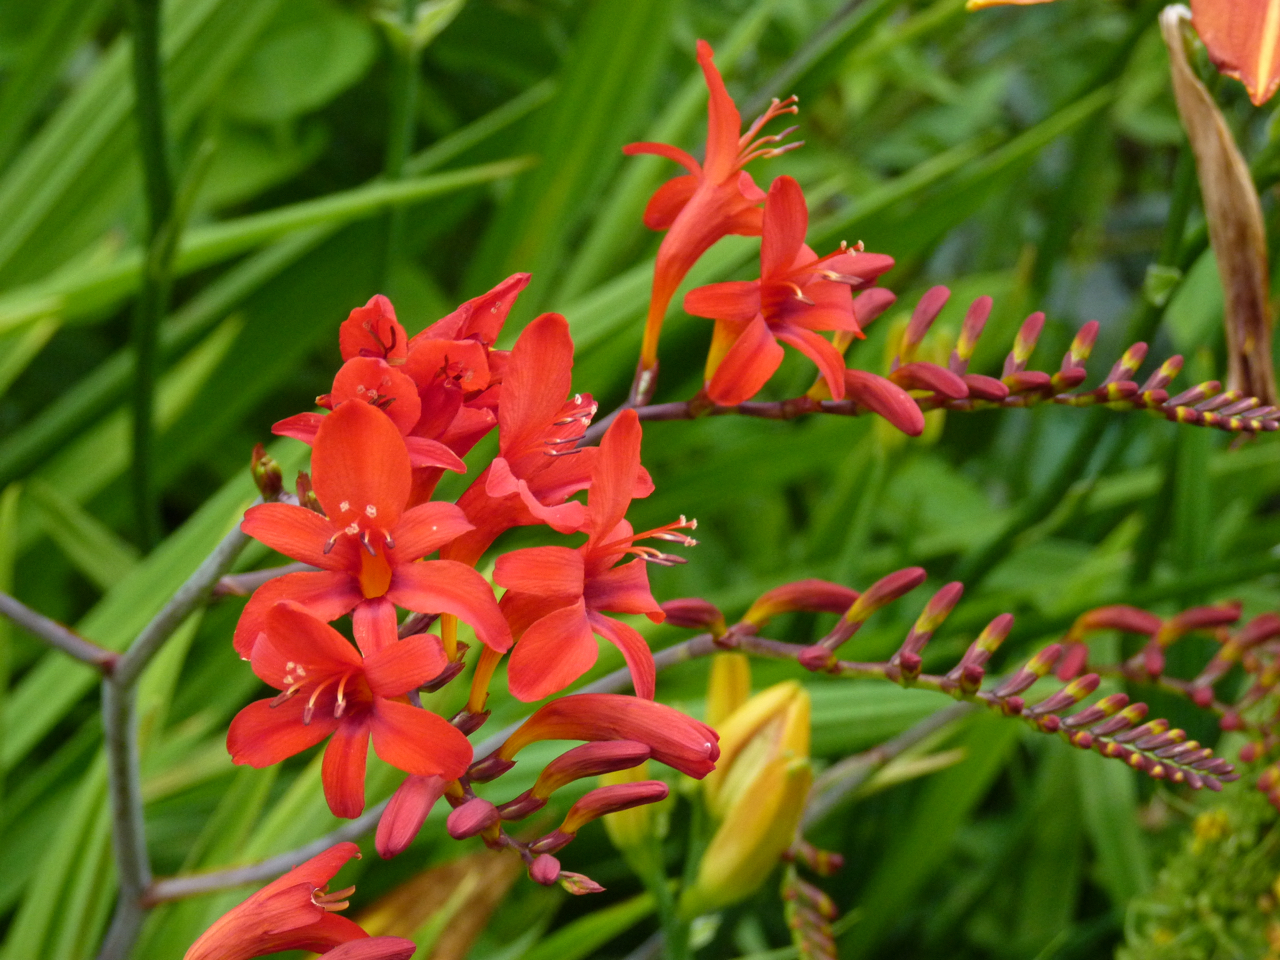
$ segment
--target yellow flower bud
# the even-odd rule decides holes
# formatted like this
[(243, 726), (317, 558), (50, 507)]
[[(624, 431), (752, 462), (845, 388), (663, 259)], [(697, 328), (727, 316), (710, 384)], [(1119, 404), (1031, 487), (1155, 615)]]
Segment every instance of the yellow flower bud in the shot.
[(810, 697), (803, 686), (793, 680), (782, 682), (759, 693), (746, 702), (717, 728), (720, 735), (720, 757), (715, 768), (703, 781), (707, 805), (716, 816), (724, 816), (740, 794), (751, 789), (753, 782), (766, 764), (779, 757), (808, 759), (810, 743)]
[(707, 694), (706, 723), (718, 731), (724, 721), (748, 700), (751, 694), (751, 673), (749, 657), (739, 653), (720, 653), (713, 656)]
[(720, 826), (703, 855), (695, 883), (682, 895), (680, 909), (686, 917), (696, 916), (745, 899), (758, 889), (793, 841), (812, 782), (812, 771), (807, 758), (777, 756), (760, 767), (748, 790), (741, 793), (727, 810)]

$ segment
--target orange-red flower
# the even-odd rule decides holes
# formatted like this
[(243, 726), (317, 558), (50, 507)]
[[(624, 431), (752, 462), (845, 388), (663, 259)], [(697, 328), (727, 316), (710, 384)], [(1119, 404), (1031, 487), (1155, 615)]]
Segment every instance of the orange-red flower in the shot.
[(402, 436), (389, 419), (367, 403), (349, 400), (325, 417), (316, 435), (312, 458), (314, 490), (325, 515), (292, 504), (266, 503), (248, 510), (241, 530), (286, 555), (321, 568), (320, 572), (292, 573), (268, 582), (252, 596), (236, 628), (235, 643), (240, 656), (249, 658), (270, 606), (283, 599), (298, 600), (325, 622), (351, 611), (360, 601), (384, 597), (405, 608), (429, 613), (448, 612), (473, 625), (483, 643), (503, 652), (510, 646), (510, 632), (498, 609), (490, 586), (473, 570), (458, 562), (420, 560), (473, 527), (456, 505), (430, 502), (405, 510), (411, 489), (411, 464)]
[(804, 243), (809, 216), (802, 190), (794, 179), (781, 175), (771, 186), (764, 208), (760, 280), (718, 283), (696, 289), (685, 296), (684, 307), (688, 313), (717, 320), (706, 371), (708, 396), (718, 404), (735, 405), (753, 397), (780, 366), (784, 354), (778, 339), (800, 350), (818, 366), (834, 400), (845, 394), (844, 361), (840, 350), (815, 331), (837, 330), (862, 337), (853, 306), (852, 290), (867, 287), (894, 264), (891, 257), (844, 249), (820, 258)]
[(240, 960), (288, 950), (306, 950), (352, 960), (409, 960), (416, 949), (414, 942), (396, 937), (370, 937), (357, 924), (334, 913), (346, 908), (354, 887), (329, 893), (326, 885), (346, 862), (360, 854), (356, 843), (339, 843), (270, 883), (219, 918), (193, 943), (183, 960)]
[[(589, 487), (599, 449), (576, 447), (597, 406), (589, 395), (570, 395), (574, 347), (564, 317), (546, 313), (530, 323), (517, 340), (506, 368), (498, 411), (499, 429), (499, 455), (457, 500), (475, 529), (464, 534), (442, 551), (442, 556), (473, 565), (498, 535), (511, 527), (545, 523), (562, 534), (577, 531), (586, 517), (583, 505), (567, 498)], [(633, 496), (646, 496), (654, 487), (643, 467), (636, 475)]]
[[(685, 521), (637, 535), (625, 518), (640, 475), (641, 426), (635, 410), (624, 410), (603, 437), (590, 488), (584, 531), (589, 540), (578, 549), (550, 546), (513, 551), (497, 558), (494, 582), (509, 589), (499, 604), (518, 639), (509, 662), (508, 683), (513, 696), (530, 703), (562, 690), (589, 669), (597, 659), (596, 633), (619, 648), (627, 662), (638, 697), (654, 697), (655, 667), (647, 643), (635, 629), (603, 614), (607, 612), (642, 614), (659, 623), (665, 616), (650, 592), (645, 561), (672, 561), (654, 548), (634, 545), (636, 540), (651, 536), (691, 543), (678, 529), (693, 526)], [(617, 567), (628, 554), (638, 558)]]
[(667, 144), (643, 142), (624, 146), (624, 154), (656, 154), (675, 161), (690, 172), (665, 183), (650, 200), (644, 216), (646, 227), (668, 231), (658, 250), (641, 356), (641, 369), (650, 370), (656, 366), (658, 339), (668, 304), (686, 274), (706, 250), (724, 236), (732, 234), (755, 236), (761, 233), (762, 217), (759, 205), (765, 196), (743, 168), (753, 159), (776, 155), (801, 144), (773, 147), (785, 134), (755, 138), (764, 125), (779, 114), (796, 113), (795, 98), (776, 102), (741, 135), (741, 117), (714, 64), (712, 47), (699, 39), (696, 52), (709, 92), (706, 156), (702, 165), (682, 150)]
[(369, 740), (382, 760), (411, 774), (457, 779), (472, 760), (471, 744), (460, 731), (438, 715), (410, 705), (403, 696), (439, 674), (447, 664), (439, 638), (422, 633), (397, 641), (395, 610), (387, 603), (361, 608), (354, 620), (357, 641), (366, 654), (363, 658), (342, 635), (295, 603), (277, 603), (266, 616), (266, 628), (253, 648), (252, 668), (261, 680), (281, 691), (277, 697), (249, 704), (233, 719), (226, 742), (234, 762), (260, 768), (273, 765), (330, 737), (322, 765), (322, 779), (327, 801), (335, 816), (356, 817), (363, 810), (365, 769)]

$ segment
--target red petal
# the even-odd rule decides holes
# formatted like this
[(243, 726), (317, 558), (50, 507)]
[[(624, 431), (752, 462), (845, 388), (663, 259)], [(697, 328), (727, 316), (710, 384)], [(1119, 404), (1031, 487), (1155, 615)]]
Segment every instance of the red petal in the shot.
[(516, 496), (532, 519), (514, 519), (520, 514), (515, 514), (509, 526), (543, 522), (562, 534), (576, 532), (583, 524), (586, 510), (582, 504), (574, 501), (548, 505), (535, 495), (526, 480), (515, 477), (506, 458), (498, 457), (492, 461), (484, 487), (486, 493), (493, 498)]
[(924, 431), (924, 417), (915, 401), (900, 387), (888, 380), (866, 371), (849, 369), (845, 371), (845, 382), (848, 398), (880, 415), (908, 435), (917, 436)]
[(276, 892), (276, 890), (302, 883), (307, 883), (316, 887), (325, 886), (350, 859), (360, 857), (359, 845), (348, 841), (338, 843), (294, 868), (276, 880), (261, 889), (254, 897)]
[(661, 156), (674, 161), (684, 167), (693, 175), (700, 175), (701, 167), (691, 155), (681, 149), (665, 143), (644, 141), (627, 144), (622, 149), (624, 155), (632, 156), (645, 154)]
[[(679, 214), (685, 207), (693, 195), (701, 179), (696, 173), (676, 177), (659, 187), (651, 197), (644, 212), (643, 219), (645, 226), (652, 230), (659, 231), (669, 229)], [(674, 152), (683, 154), (683, 150)]]
[(692, 315), (744, 324), (748, 323), (761, 310), (760, 281), (729, 281), (696, 288), (688, 292), (684, 299), (684, 310)]
[(630, 505), (639, 470), (642, 429), (637, 413), (630, 409), (621, 412), (609, 427), (602, 439), (588, 499), (587, 521), (590, 538), (589, 544), (598, 544), (609, 535), (623, 518)]
[(719, 405), (733, 406), (748, 400), (760, 390), (781, 364), (784, 354), (762, 317), (757, 316), (744, 330), (727, 352), (715, 371), (707, 388), (708, 396)]
[(274, 765), (315, 745), (323, 740), (336, 728), (338, 721), (326, 716), (316, 716), (309, 725), (302, 723), (302, 713), (306, 706), (306, 697), (297, 696), (276, 707), (271, 706), (272, 700), (262, 700), (251, 703), (240, 711), (231, 722), (227, 737), (227, 748), (235, 764), (246, 764), (259, 769)]
[(584, 572), (582, 554), (577, 550), (564, 547), (547, 546), (517, 550), (501, 555), (496, 562), (493, 579), (496, 584), (513, 591), (538, 595), (547, 599), (571, 601), (582, 596)]
[(389, 359), (403, 359), (407, 351), (407, 339), (404, 328), (398, 323), (393, 306), (386, 296), (379, 294), (374, 296), (362, 307), (352, 310), (340, 327), (339, 334), (340, 348), (344, 361), (357, 357), (375, 357)]
[(293, 504), (277, 503), (267, 503), (254, 506), (247, 510), (241, 525), (241, 531), (288, 557), (328, 570), (345, 569), (349, 561), (346, 549), (339, 551), (337, 543), (328, 554), (324, 548), (337, 531), (331, 522), (313, 511)]
[(816, 364), (825, 380), (834, 400), (843, 399), (845, 386), (844, 377), (845, 370), (843, 357), (832, 343), (817, 333), (788, 323), (776, 331), (778, 338), (799, 350)]
[(283, 600), (295, 600), (321, 621), (330, 622), (351, 611), (363, 598), (357, 582), (347, 574), (325, 571), (293, 573), (272, 579), (256, 590), (247, 603), (236, 626), (233, 645), (242, 659), (250, 659), (258, 636), (265, 630), (267, 613), (275, 604)]
[(804, 243), (808, 222), (807, 206), (800, 186), (793, 178), (784, 175), (777, 178), (772, 184), (765, 201), (761, 255), (761, 275), (766, 278), (788, 273)]
[(384, 647), (366, 658), (364, 664), (366, 679), (374, 696), (384, 698), (400, 696), (436, 677), (446, 668), (447, 662), (440, 638), (430, 634), (416, 634)]
[(336, 817), (353, 818), (359, 816), (364, 807), (365, 773), (370, 729), (368, 719), (348, 717), (334, 723), (337, 727), (325, 751), (322, 763), (322, 780), (325, 796), (331, 811)]
[(404, 373), (420, 386), (424, 387), (440, 376), (453, 381), (457, 388), (467, 392), (482, 390), (489, 386), (491, 378), (487, 352), (485, 345), (476, 340), (444, 339), (415, 339), (414, 344), (403, 368)]
[(324, 415), (316, 413), (301, 413), (279, 421), (272, 426), (272, 431), (275, 435), (295, 438), (309, 445), (313, 443), (315, 434), (323, 420)]
[(855, 320), (860, 328), (864, 328), (896, 302), (896, 295), (884, 288), (877, 288), (867, 289), (854, 298), (853, 305)]
[(363, 656), (367, 658), (386, 647), (399, 642), (398, 632), (397, 613), (394, 605), (385, 596), (372, 599), (367, 599), (358, 604), (352, 614), (354, 639)]
[(283, 601), (274, 605), (266, 614), (266, 631), (253, 648), (252, 669), (261, 680), (278, 689), (284, 689), (283, 677), (291, 672), (286, 664), (304, 664), (309, 676), (315, 674), (328, 675), (361, 669), (361, 657), (347, 639), (294, 601)]
[(415, 941), (393, 936), (379, 936), (352, 940), (335, 947), (324, 954), (330, 960), (409, 960), (417, 950)]
[(401, 433), (387, 416), (367, 403), (347, 401), (326, 416), (317, 434), (312, 453), (313, 486), (335, 530), (354, 522), (386, 529), (394, 525), (403, 511), (411, 488), (411, 470), (408, 454)]
[(422, 558), (474, 528), (460, 508), (454, 504), (439, 502), (430, 502), (415, 507), (406, 512), (392, 531), (395, 547), (391, 552), (392, 565), (407, 563)]
[(407, 434), (418, 422), (421, 412), (421, 404), (416, 383), (402, 372), (378, 358), (359, 357), (346, 361), (336, 376), (330, 396), (334, 407), (351, 399), (374, 405), (389, 417), (401, 434)]
[(1193, 25), (1206, 46), (1210, 57), (1219, 71), (1244, 83), (1254, 104), (1260, 106), (1272, 97), (1280, 83), (1280, 10), (1276, 0), (1192, 0)]
[(410, 341), (411, 349), (425, 339), (443, 339), (462, 340), (473, 337), (490, 346), (496, 341), (508, 314), (517, 297), (530, 281), (531, 275), (527, 273), (515, 273), (500, 282), (487, 292), (464, 303), (450, 314), (430, 326)]
[(741, 127), (740, 114), (725, 87), (720, 74), (713, 61), (714, 53), (709, 44), (702, 40), (697, 41), (697, 59), (702, 69), (709, 93), (708, 112), (708, 133), (704, 169), (707, 179), (716, 182), (722, 181), (737, 171), (738, 143)]
[(571, 388), (573, 345), (567, 321), (558, 314), (544, 314), (531, 322), (516, 341), (504, 380), (499, 411), (500, 449), (503, 456), (537, 438), (557, 417)]
[(426, 776), (437, 775), (446, 780), (453, 780), (462, 775), (473, 759), (472, 746), (463, 733), (443, 718), (432, 712), (394, 701), (379, 699), (375, 703), (370, 725), (374, 749), (382, 760), (408, 773)]
[(581, 595), (568, 598), (549, 598), (536, 594), (524, 593), (508, 590), (501, 599), (499, 607), (510, 627), (513, 636), (517, 642), (530, 625), (552, 611), (577, 600)]
[(594, 576), (587, 581), (584, 594), (588, 607), (593, 610), (647, 615), (656, 622), (662, 622), (661, 608), (652, 595), (647, 574), (647, 565), (644, 560), (638, 559)]
[(438, 776), (423, 776), (409, 775), (391, 798), (379, 821), (375, 842), (379, 855), (386, 860), (404, 851), (415, 839), (432, 808), (444, 793), (445, 780)]
[(513, 696), (524, 702), (534, 702), (564, 689), (594, 665), (598, 656), (597, 644), (583, 603), (581, 599), (575, 604), (554, 611), (531, 625), (515, 646), (508, 665), (508, 685)]
[(629, 669), (637, 696), (651, 701), (655, 694), (656, 670), (651, 651), (642, 635), (625, 623), (593, 613), (588, 617), (594, 630), (617, 647), (622, 653)]
[(424, 613), (451, 613), (472, 626), (481, 642), (498, 652), (505, 652), (511, 645), (510, 631), (497, 605), (491, 588), (482, 576), (465, 564), (449, 560), (419, 561), (397, 567), (387, 594), (388, 599), (402, 607)]

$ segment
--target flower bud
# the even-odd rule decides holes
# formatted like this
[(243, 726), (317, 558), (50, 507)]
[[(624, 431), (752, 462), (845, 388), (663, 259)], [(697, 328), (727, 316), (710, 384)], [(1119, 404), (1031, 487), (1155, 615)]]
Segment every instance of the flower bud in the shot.
[(686, 629), (706, 629), (716, 638), (722, 637), (727, 629), (724, 614), (712, 604), (700, 598), (682, 598), (664, 602), (660, 606), (666, 618), (664, 622), (668, 625)]
[(559, 884), (569, 893), (575, 895), (583, 895), (603, 892), (605, 888), (590, 878), (582, 874), (562, 870), (559, 876)]
[(414, 840), (434, 805), (444, 793), (445, 781), (439, 776), (409, 775), (392, 796), (379, 821), (375, 842), (378, 853), (384, 859), (389, 859), (404, 851)]
[(760, 596), (747, 611), (742, 622), (751, 624), (758, 628), (765, 626), (771, 619), (785, 613), (797, 611), (843, 613), (859, 598), (858, 592), (842, 585), (818, 579), (807, 579), (778, 586)]
[(751, 673), (749, 657), (738, 653), (720, 653), (713, 656), (707, 692), (706, 721), (711, 727), (718, 729), (727, 718), (749, 700), (751, 693)]
[(649, 758), (651, 751), (647, 745), (627, 740), (588, 743), (572, 749), (558, 757), (545, 767), (530, 792), (535, 797), (545, 799), (557, 790), (573, 781), (591, 776), (597, 776), (638, 766)]
[(683, 894), (680, 904), (681, 914), (690, 917), (741, 901), (758, 889), (789, 847), (799, 823), (812, 781), (812, 771), (807, 758), (778, 756), (759, 767), (748, 791), (741, 793), (727, 809), (719, 828), (703, 854), (695, 882)]
[[(613, 846), (623, 852), (644, 846), (655, 838), (660, 838), (665, 832), (665, 816), (656, 816), (660, 807), (652, 802), (606, 813), (603, 817), (604, 826)], [(638, 783), (651, 780), (648, 761), (639, 766), (602, 775), (599, 782), (605, 787)]]
[(541, 854), (535, 858), (529, 868), (529, 875), (532, 880), (545, 886), (550, 886), (555, 884), (559, 878), (561, 870), (559, 860), (550, 854)]
[(476, 797), (467, 801), (453, 810), (446, 821), (446, 828), (451, 837), (461, 840), (482, 833), (499, 823), (500, 815), (496, 807), (490, 802), (482, 798)]
[(765, 764), (779, 757), (808, 757), (810, 742), (810, 698), (806, 689), (793, 679), (775, 685), (754, 696), (723, 722), (720, 729), (721, 756), (716, 768), (705, 778), (704, 787), (708, 807), (717, 815), (723, 815), (742, 793), (751, 791), (754, 779)]
[(251, 474), (264, 502), (271, 502), (277, 500), (283, 491), (283, 479), (281, 469), (278, 463), (266, 453), (263, 445), (259, 443), (254, 446), (251, 457)]

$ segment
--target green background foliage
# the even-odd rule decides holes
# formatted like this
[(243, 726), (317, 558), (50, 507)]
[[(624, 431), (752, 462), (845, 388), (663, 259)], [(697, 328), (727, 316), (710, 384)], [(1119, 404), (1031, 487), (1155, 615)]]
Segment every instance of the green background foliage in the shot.
[[(123, 647), (233, 523), (253, 496), (246, 459), (276, 419), (310, 407), (337, 369), (337, 323), (376, 291), (390, 295), (411, 334), (515, 270), (534, 272), (504, 337), (545, 309), (565, 313), (578, 346), (574, 383), (612, 409), (631, 381), (657, 238), (639, 220), (649, 193), (673, 172), (658, 158), (623, 159), (619, 147), (638, 138), (701, 148), (705, 95), (692, 55), (695, 38), (707, 38), (747, 119), (776, 95), (799, 94), (801, 150), (754, 167), (758, 182), (788, 172), (806, 188), (819, 253), (843, 239), (898, 258), (885, 282), (901, 299), (849, 353), (854, 365), (882, 372), (907, 311), (927, 287), (946, 282), (955, 293), (925, 347), (943, 360), (970, 299), (991, 293), (997, 304), (972, 370), (995, 374), (1023, 316), (1042, 307), (1050, 318), (1032, 366), (1052, 370), (1081, 322), (1102, 321), (1095, 362), (1104, 372), (1140, 327), (1145, 270), (1161, 249), (1181, 136), (1151, 2), (1083, 0), (966, 15), (960, 0), (481, 0), (439, 5), (418, 75), (413, 149), (401, 183), (380, 180), (394, 91), (392, 10), (340, 0), (173, 0), (164, 7), (166, 83), (180, 179), (203, 143), (213, 143), (178, 260), (155, 417), (165, 541), (146, 556), (134, 545), (127, 483), (128, 310), (141, 259), (143, 216), (122, 10), (104, 0), (0, 3), (0, 588), (107, 647)], [(967, 597), (927, 651), (926, 664), (950, 664), (989, 618), (1007, 609), (1019, 618), (999, 664), (1011, 664), (1090, 607), (1123, 600), (1164, 612), (1230, 595), (1251, 615), (1280, 604), (1280, 449), (1267, 437), (1230, 451), (1228, 437), (1134, 414), (1055, 409), (934, 415), (924, 438), (906, 439), (867, 418), (653, 423), (643, 453), (658, 490), (632, 510), (638, 529), (696, 515), (701, 542), (685, 566), (653, 573), (658, 599), (702, 595), (736, 616), (765, 588), (811, 575), (862, 587), (896, 567), (923, 564), (936, 586), (965, 570)], [(846, 856), (846, 869), (823, 885), (851, 917), (840, 943), (842, 957), (1100, 957), (1121, 940), (1129, 901), (1144, 893), (1197, 803), (1097, 757), (986, 716), (965, 722), (929, 748), (963, 747), (963, 760), (937, 774), (863, 791), (818, 826), (811, 839)], [(75, 960), (93, 955), (115, 898), (95, 676), (0, 621), (1, 915), (4, 960)], [(227, 722), (260, 686), (229, 645), (241, 601), (227, 600), (192, 618), (148, 670), (140, 704), (150, 852), (158, 874), (248, 862), (306, 842), (336, 825), (322, 801), (316, 755), (265, 772), (233, 768), (222, 744)], [(625, 956), (653, 931), (652, 906), (595, 825), (564, 854), (565, 866), (605, 883), (607, 894), (574, 900), (518, 879), (469, 955), (474, 960)], [(814, 755), (826, 761), (875, 745), (938, 707), (934, 694), (805, 676), (814, 696)], [(1184, 353), (1193, 382), (1224, 372), (1221, 292), (1209, 253), (1189, 264), (1153, 339), (1153, 358)], [(699, 956), (724, 958), (784, 948), (789, 940), (773, 888), (723, 914)], [(445, 838), (439, 810), (408, 854), (383, 864), (366, 843), (354, 912), (424, 869), (475, 851)], [(245, 891), (198, 898), (154, 911), (134, 956), (171, 960)], [(711, 324), (673, 311), (664, 340), (658, 400), (687, 398), (698, 388)], [(860, 660), (889, 655), (925, 600), (923, 590), (875, 616), (853, 645)], [(1270, 109), (1253, 110), (1237, 83), (1217, 91), (1248, 157), (1270, 156)], [(752, 276), (758, 242), (729, 237), (702, 261), (689, 284)], [(698, 714), (707, 666), (695, 662), (659, 676), (659, 697)], [(1181, 703), (1145, 693), (1157, 711), (1211, 743), (1216, 729)], [(767, 390), (778, 399), (804, 391), (814, 372), (792, 356)], [(791, 616), (775, 635), (796, 641), (821, 634), (821, 617)], [(396, 773), (371, 760), (370, 802), (394, 789)], [(503, 798), (530, 784), (538, 764), (524, 761), (501, 784)], [(302, 445), (283, 440), (271, 448), (290, 473), (306, 463)], [(518, 717), (522, 706), (498, 695), (493, 725)], [(261, 547), (247, 551), (240, 569), (280, 562)], [(756, 687), (797, 671), (759, 663)], [(420, 928), (425, 957), (447, 915)], [(645, 629), (657, 648), (680, 638), (662, 626)], [(678, 821), (667, 842), (673, 866), (684, 838)], [(621, 665), (608, 648), (596, 672)]]

